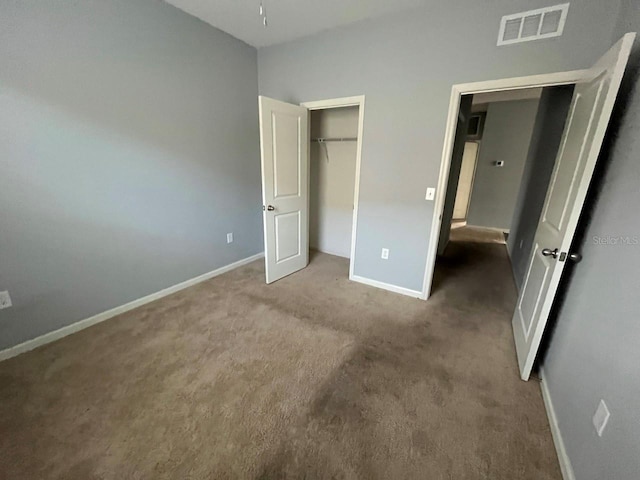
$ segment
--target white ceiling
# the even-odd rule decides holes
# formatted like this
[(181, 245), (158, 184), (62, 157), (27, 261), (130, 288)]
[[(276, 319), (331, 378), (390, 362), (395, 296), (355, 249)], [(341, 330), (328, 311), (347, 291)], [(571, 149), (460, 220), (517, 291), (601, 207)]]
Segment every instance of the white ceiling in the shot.
[(424, 5), (429, 0), (264, 0), (268, 18), (268, 27), (263, 27), (259, 12), (260, 0), (166, 0), (167, 2), (255, 47), (261, 47), (280, 43), (365, 19), (383, 15)]

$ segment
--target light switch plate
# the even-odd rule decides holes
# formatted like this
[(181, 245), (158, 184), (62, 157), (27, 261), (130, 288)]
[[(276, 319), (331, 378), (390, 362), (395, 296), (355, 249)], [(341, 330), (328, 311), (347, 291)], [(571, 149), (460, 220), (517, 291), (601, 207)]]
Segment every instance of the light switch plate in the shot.
[(389, 258), (389, 249), (385, 248), (383, 248), (381, 254), (381, 258), (386, 260), (387, 259)]
[(12, 304), (10, 296), (8, 291), (1, 291), (0, 294), (0, 309), (8, 308), (12, 306)]
[(610, 412), (605, 402), (601, 399), (597, 409), (593, 417), (593, 424), (599, 437), (602, 437), (605, 428), (607, 424), (610, 417)]
[(228, 244), (233, 242), (233, 233), (227, 233), (227, 242)]
[(435, 188), (429, 187), (426, 191), (426, 195), (425, 199), (428, 200), (434, 200), (435, 196)]

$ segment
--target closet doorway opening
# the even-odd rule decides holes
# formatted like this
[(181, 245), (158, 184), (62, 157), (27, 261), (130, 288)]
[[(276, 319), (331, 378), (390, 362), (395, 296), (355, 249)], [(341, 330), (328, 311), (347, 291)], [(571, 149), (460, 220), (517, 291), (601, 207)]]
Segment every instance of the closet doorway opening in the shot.
[[(271, 283), (305, 268), (309, 264), (310, 236), (310, 224), (314, 230), (314, 240), (311, 246), (331, 254), (349, 257), (349, 280), (360, 281), (354, 274), (354, 269), (357, 228), (359, 185), (364, 115), (364, 96), (360, 96), (310, 102), (295, 105), (259, 95), (260, 134), (266, 283)], [(314, 217), (310, 222), (310, 188), (313, 188)], [(313, 147), (314, 176), (313, 185), (310, 174), (312, 143)], [(313, 114), (314, 120), (313, 132), (315, 141), (311, 141), (311, 119)], [(355, 172), (353, 165), (355, 143)]]
[(357, 208), (361, 153), (364, 106), (364, 97), (350, 97), (350, 98), (301, 103), (301, 105), (309, 110), (309, 136), (310, 142), (309, 161), (309, 245), (312, 256), (314, 251), (350, 259), (349, 277), (352, 278), (356, 243)]

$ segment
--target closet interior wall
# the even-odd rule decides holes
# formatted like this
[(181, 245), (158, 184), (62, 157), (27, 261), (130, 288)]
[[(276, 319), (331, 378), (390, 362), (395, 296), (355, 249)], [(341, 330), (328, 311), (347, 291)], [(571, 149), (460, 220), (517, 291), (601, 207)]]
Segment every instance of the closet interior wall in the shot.
[[(311, 111), (310, 190), (310, 247), (315, 250), (343, 257), (350, 258), (353, 214), (357, 148), (358, 120), (359, 108), (356, 106), (315, 110)], [(316, 141), (316, 139), (326, 139), (326, 141)]]

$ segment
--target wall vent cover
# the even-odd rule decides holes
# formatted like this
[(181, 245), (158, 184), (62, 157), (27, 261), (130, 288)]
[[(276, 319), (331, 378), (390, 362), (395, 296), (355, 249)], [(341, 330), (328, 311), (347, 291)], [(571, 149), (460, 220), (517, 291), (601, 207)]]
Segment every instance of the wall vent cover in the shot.
[(562, 35), (570, 3), (566, 3), (559, 5), (503, 16), (501, 22), (497, 45), (504, 45), (560, 36)]

